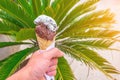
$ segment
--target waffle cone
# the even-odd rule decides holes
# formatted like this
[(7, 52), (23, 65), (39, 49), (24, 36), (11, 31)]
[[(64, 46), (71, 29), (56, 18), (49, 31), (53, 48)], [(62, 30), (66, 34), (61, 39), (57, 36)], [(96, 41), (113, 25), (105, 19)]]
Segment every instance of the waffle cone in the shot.
[(41, 38), (36, 34), (37, 39), (39, 47), (41, 50), (46, 50), (53, 42), (55, 38), (51, 41), (52, 40), (46, 40), (42, 38)]

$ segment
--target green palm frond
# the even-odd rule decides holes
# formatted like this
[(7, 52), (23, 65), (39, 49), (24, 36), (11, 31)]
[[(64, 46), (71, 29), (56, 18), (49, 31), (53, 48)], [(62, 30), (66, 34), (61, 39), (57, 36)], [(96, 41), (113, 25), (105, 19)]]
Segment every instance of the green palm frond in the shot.
[[(77, 45), (73, 47), (74, 49), (80, 52), (82, 53), (80, 54), (85, 54), (83, 55), (89, 58), (89, 59), (85, 59), (89, 61), (90, 61), (93, 66), (97, 68), (101, 71), (106, 75), (111, 78), (113, 77), (107, 73), (115, 73), (119, 74), (119, 71), (117, 70), (112, 66), (111, 65), (107, 60), (103, 58), (95, 52), (94, 51), (89, 49), (86, 47), (79, 45)], [(89, 60), (90, 58), (92, 60)]]
[[(104, 10), (106, 11), (94, 11), (83, 16), (78, 20), (79, 21), (75, 23), (71, 28), (75, 27), (73, 26), (77, 26), (79, 25), (80, 28), (89, 27), (90, 26), (91, 27), (95, 26), (93, 27), (100, 25), (107, 24), (111, 24), (115, 21), (113, 20), (114, 14), (110, 13), (110, 11), (108, 10)], [(88, 20), (89, 20), (89, 21), (88, 22)], [(102, 27), (102, 26), (101, 25), (101, 27)], [(76, 27), (77, 28), (79, 27)]]
[(75, 38), (111, 38), (117, 36), (119, 33), (120, 35), (120, 31), (114, 30), (103, 28), (98, 28), (100, 27), (96, 28), (91, 28), (87, 27), (89, 28), (77, 28), (71, 29), (67, 31), (66, 31), (59, 36), (57, 36), (57, 39), (61, 39), (66, 37)]
[(17, 4), (21, 6), (21, 8), (23, 8), (25, 12), (31, 16), (33, 18), (34, 18), (32, 8), (30, 2), (29, 2), (26, 0), (15, 0), (19, 3)]
[(47, 8), (43, 11), (42, 15), (43, 14), (53, 17), (55, 16), (55, 12), (51, 6), (50, 6), (46, 7)]
[(50, 7), (50, 2), (52, 1), (49, 0), (41, 0), (41, 2), (42, 5), (41, 6), (43, 12), (49, 5)]
[[(15, 72), (17, 68), (20, 64), (26, 57), (27, 56), (31, 53), (35, 51), (36, 50), (38, 50), (36, 48), (32, 47), (33, 48), (29, 48), (19, 51), (21, 52), (17, 52), (6, 59), (1, 61), (0, 62), (1, 66), (0, 67), (0, 80), (4, 80), (9, 76)], [(8, 69), (8, 67), (9, 67), (9, 68)]]
[[(15, 31), (19, 31), (20, 29), (18, 26), (7, 21), (4, 21), (0, 22), (0, 31), (12, 31), (10, 30)], [(4, 27), (3, 28), (3, 26), (4, 26)]]
[(35, 17), (39, 16), (42, 12), (41, 7), (41, 1), (39, 0), (31, 0), (31, 4), (33, 13), (34, 13), (34, 17)]
[[(6, 12), (8, 14), (20, 21), (20, 22), (24, 24), (24, 27), (34, 27), (33, 20), (30, 15), (25, 12), (22, 8), (13, 1), (7, 0), (0, 0), (0, 8)], [(8, 8), (8, 6), (9, 6), (9, 7)], [(21, 18), (21, 16), (22, 16), (22, 17)]]
[(22, 45), (25, 44), (23, 45), (31, 44), (33, 43), (24, 42), (0, 42), (0, 48), (11, 46), (18, 45)]
[(85, 63), (87, 65), (92, 68), (96, 68), (102, 72), (107, 76), (112, 79), (113, 77), (108, 73), (118, 73), (116, 74), (120, 73), (112, 66), (111, 65), (111, 64), (99, 55), (95, 52), (94, 51), (87, 48), (83, 46), (77, 45), (73, 45), (69, 46), (71, 45), (64, 45), (66, 44), (58, 46), (59, 48), (67, 54), (68, 54), (78, 60)]
[(74, 80), (75, 78), (71, 69), (68, 63), (64, 57), (60, 58), (59, 58), (57, 70), (57, 74), (55, 78), (57, 79), (55, 80)]
[(5, 34), (14, 35), (14, 33), (20, 30), (19, 26), (7, 21), (4, 21), (4, 20), (0, 22), (0, 34)]
[[(17, 41), (21, 41), (29, 39), (33, 39), (36, 40), (35, 31), (35, 29), (33, 28), (28, 28), (26, 29), (22, 29), (18, 32), (16, 32), (16, 39)], [(29, 34), (29, 32), (30, 32), (30, 33)]]
[(62, 40), (57, 40), (56, 43), (57, 46), (66, 44), (69, 45), (73, 45), (71, 44), (76, 45), (78, 44), (86, 47), (91, 47), (101, 49), (109, 49), (110, 46), (116, 42), (114, 39), (108, 38), (103, 39), (105, 38), (69, 38), (65, 40), (60, 41)]
[[(55, 6), (54, 6), (56, 1), (58, 0), (55, 0), (52, 5), (54, 10), (57, 10), (57, 12), (55, 18), (56, 21), (59, 25), (60, 22), (65, 16), (70, 9), (78, 2), (80, 1), (78, 0), (70, 0), (72, 1), (66, 0), (60, 0), (59, 4), (58, 4)], [(60, 7), (58, 10), (56, 9), (57, 6)], [(60, 14), (59, 15), (59, 13), (60, 13)]]
[(24, 26), (24, 24), (23, 24), (19, 21), (15, 19), (4, 11), (2, 10), (0, 10), (0, 19), (2, 19), (4, 21), (8, 21), (8, 22), (18, 26), (21, 28), (25, 27)]
[(76, 7), (70, 12), (68, 13), (70, 14), (66, 15), (68, 17), (65, 17), (65, 18), (61, 23), (59, 26), (59, 28), (58, 32), (62, 31), (66, 26), (73, 22), (73, 20), (80, 16), (81, 15), (82, 15), (91, 11), (95, 10), (95, 8), (96, 7), (92, 6), (100, 0), (96, 0), (90, 1), (89, 0), (85, 2), (80, 4)]
[(114, 22), (113, 17), (115, 15), (111, 14), (110, 14), (109, 10), (104, 10), (106, 11), (93, 11), (78, 17), (77, 19), (73, 20), (74, 21), (70, 23), (72, 24), (67, 24), (66, 27), (61, 30), (62, 31), (57, 34), (58, 35), (62, 35), (60, 34), (70, 30), (77, 29), (77, 30), (80, 29), (87, 27), (86, 28), (94, 27), (94, 28), (99, 26), (102, 27), (102, 25), (112, 24)]

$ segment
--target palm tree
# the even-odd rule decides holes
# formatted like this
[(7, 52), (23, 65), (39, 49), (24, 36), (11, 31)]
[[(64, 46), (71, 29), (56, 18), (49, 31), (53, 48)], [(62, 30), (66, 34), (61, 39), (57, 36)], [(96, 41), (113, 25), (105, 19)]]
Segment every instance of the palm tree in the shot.
[[(110, 50), (110, 51), (115, 50), (109, 47), (114, 43), (118, 40), (116, 39), (118, 38), (114, 37), (120, 33), (119, 31), (111, 30), (110, 27), (114, 22), (113, 17), (114, 19), (114, 15), (108, 10), (96, 10), (96, 6), (95, 4), (100, 1), (98, 0), (87, 0), (83, 3), (79, 0), (56, 0), (52, 1), (48, 0), (0, 0), (0, 34), (2, 34), (10, 36), (13, 40), (12, 42), (0, 42), (0, 48), (17, 45), (32, 45), (31, 47), (17, 52), (13, 54), (7, 58), (1, 61), (0, 62), (0, 80), (4, 80), (9, 76), (15, 72), (16, 70), (26, 57), (39, 48), (37, 44), (34, 30), (35, 26), (33, 22), (34, 19), (41, 14), (44, 14), (50, 16), (55, 19), (58, 25), (59, 29), (57, 33), (56, 43), (56, 47), (65, 52), (66, 55), (68, 55), (73, 58), (84, 63), (88, 67), (100, 70), (101, 72), (111, 79), (114, 78), (109, 74), (113, 73), (117, 74), (120, 72), (114, 68), (109, 62), (98, 54), (96, 50)], [(57, 71), (56, 80), (74, 80), (75, 78), (70, 67), (68, 63), (64, 57), (63, 57), (59, 59), (59, 61)], [(29, 40), (32, 42), (24, 42), (24, 40)]]

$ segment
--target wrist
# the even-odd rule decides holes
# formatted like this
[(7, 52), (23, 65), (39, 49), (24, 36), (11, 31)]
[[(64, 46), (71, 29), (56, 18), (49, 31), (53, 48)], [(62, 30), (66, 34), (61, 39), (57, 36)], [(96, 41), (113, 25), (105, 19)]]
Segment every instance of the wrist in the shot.
[[(35, 74), (31, 66), (27, 66), (25, 67), (26, 73), (24, 73), (29, 75), (26, 75), (26, 79), (23, 80), (47, 80), (45, 78), (45, 77), (39, 74), (36, 74), (40, 76), (36, 77), (38, 76), (35, 76)], [(24, 79), (20, 79), (22, 80)]]
[(32, 69), (34, 68), (28, 65), (26, 66), (27, 70), (28, 78), (24, 80), (46, 80), (44, 76), (45, 75), (40, 74), (34, 71), (36, 70)]

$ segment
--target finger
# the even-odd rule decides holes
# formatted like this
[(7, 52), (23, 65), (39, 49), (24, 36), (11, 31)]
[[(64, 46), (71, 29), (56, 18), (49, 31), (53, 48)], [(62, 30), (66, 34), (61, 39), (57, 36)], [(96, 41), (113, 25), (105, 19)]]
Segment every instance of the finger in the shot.
[(39, 53), (43, 53), (47, 51), (45, 50), (39, 50)]
[(50, 67), (49, 67), (47, 71), (47, 73), (50, 72), (54, 71), (55, 69), (56, 71), (57, 65), (55, 65)]
[(52, 48), (54, 49), (51, 49), (45, 52), (46, 57), (50, 58), (49, 59), (61, 57), (63, 56), (63, 52), (56, 48)]
[(55, 76), (56, 74), (56, 70), (51, 72), (45, 73), (49, 76)]
[(58, 61), (58, 59), (57, 58), (53, 58), (50, 62), (50, 65), (49, 66), (57, 65)]
[(38, 50), (32, 54), (35, 56), (36, 56), (47, 51), (43, 50)]

